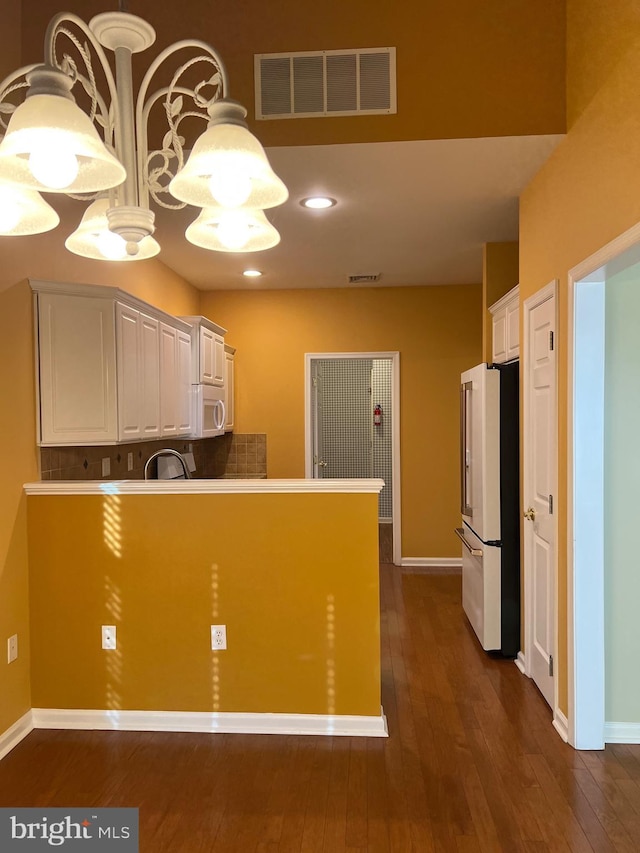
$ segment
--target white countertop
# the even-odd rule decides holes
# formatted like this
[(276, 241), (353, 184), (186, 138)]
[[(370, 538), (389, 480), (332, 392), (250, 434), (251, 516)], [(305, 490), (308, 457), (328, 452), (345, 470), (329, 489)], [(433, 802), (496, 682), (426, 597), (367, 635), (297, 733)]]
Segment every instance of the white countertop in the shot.
[(379, 493), (384, 485), (383, 479), (203, 479), (181, 480), (139, 480), (41, 481), (23, 484), (26, 495), (92, 495), (115, 494), (155, 495), (162, 494), (250, 494), (272, 493), (280, 494), (299, 493)]

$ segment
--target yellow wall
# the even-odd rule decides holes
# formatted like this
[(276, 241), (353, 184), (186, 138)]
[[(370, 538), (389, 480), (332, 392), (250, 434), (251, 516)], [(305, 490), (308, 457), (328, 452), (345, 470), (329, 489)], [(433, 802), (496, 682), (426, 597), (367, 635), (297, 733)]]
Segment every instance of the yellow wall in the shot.
[[(558, 360), (559, 440), (558, 489), (559, 661), (560, 708), (567, 713), (566, 537), (567, 451), (567, 274), (570, 269), (640, 220), (640, 100), (637, 96), (637, 82), (640, 77), (640, 30), (636, 5), (633, 28), (629, 26), (632, 3), (622, 0), (606, 3), (606, 12), (599, 0), (568, 0), (569, 83), (568, 98), (574, 109), (573, 123), (567, 136), (521, 197), (520, 254), (522, 301), (554, 279), (559, 279), (558, 320)], [(599, 65), (594, 45), (608, 44), (611, 59)]]
[[(62, 226), (47, 235), (27, 238), (2, 238), (0, 245), (0, 436), (0, 568), (0, 673), (0, 734), (32, 707), (29, 680), (30, 649), (29, 636), (26, 505), (22, 490), (22, 483), (38, 479), (38, 469), (35, 424), (34, 374), (31, 294), (26, 277), (118, 285), (172, 313), (194, 313), (198, 307), (198, 292), (158, 262), (130, 265), (102, 264), (77, 258), (63, 249), (64, 231)], [(0, 29), (0, 78), (20, 65), (20, 27), (22, 4), (17, 0), (7, 0), (2, 7), (3, 25)], [(9, 666), (6, 661), (6, 639), (15, 633), (19, 636), (19, 658)], [(80, 203), (68, 202), (68, 207), (80, 212)]]
[(7, 250), (3, 243), (0, 247), (0, 417), (2, 441), (0, 445), (0, 467), (3, 472), (0, 482), (0, 643), (16, 632), (19, 636), (19, 659), (8, 666), (5, 655), (0, 655), (0, 733), (31, 707), (29, 695), (29, 619), (27, 601), (27, 559), (25, 505), (22, 484), (39, 478), (36, 431), (32, 295), (25, 276), (113, 285), (117, 285), (172, 313), (192, 314), (198, 311), (198, 292), (158, 262), (146, 262), (134, 265), (110, 265), (76, 259), (50, 238), (23, 238), (28, 242), (18, 243), (21, 238), (15, 238), (16, 245)]
[[(34, 707), (149, 710), (380, 715), (380, 658), (377, 526), (377, 494), (111, 496), (45, 496), (28, 498), (32, 631), (32, 690)], [(210, 651), (210, 624), (227, 625), (227, 651)], [(102, 624), (116, 624), (118, 647), (113, 653), (101, 650)]]
[(402, 515), (402, 554), (406, 557), (453, 557), (460, 551), (452, 529), (459, 524), (459, 374), (481, 360), (481, 285), (446, 287), (368, 288), (347, 290), (253, 291), (223, 291), (202, 293), (202, 312), (231, 331), (227, 340), (236, 347), (236, 424), (240, 432), (266, 432), (269, 477), (304, 477), (304, 353), (347, 352), (400, 351)]
[(492, 359), (492, 316), (488, 309), (514, 287), (519, 283), (519, 242), (486, 243), (483, 248), (483, 312), (484, 316), (483, 335), (483, 360), (489, 363)]
[[(251, 122), (254, 115), (253, 55), (260, 53), (393, 46), (397, 48), (398, 108), (397, 115), (317, 118), (254, 122), (253, 127), (264, 145), (299, 145), (559, 133), (565, 129), (564, 82), (565, 0), (537, 0), (533, 3), (504, 0), (456, 0), (405, 0), (401, 3), (333, 0), (302, 4), (297, 0), (212, 3), (208, 0), (183, 0), (178, 16), (174, 5), (153, 0), (136, 0), (130, 11), (147, 19), (158, 31), (158, 40), (137, 65), (142, 67), (165, 46), (180, 38), (201, 38), (216, 46), (229, 70), (231, 95), (247, 106)], [(51, 16), (60, 10), (59, 0), (32, 0), (23, 27), (23, 61), (41, 62), (44, 29)], [(88, 20), (93, 14), (105, 11), (105, 0), (77, 0), (69, 6)]]

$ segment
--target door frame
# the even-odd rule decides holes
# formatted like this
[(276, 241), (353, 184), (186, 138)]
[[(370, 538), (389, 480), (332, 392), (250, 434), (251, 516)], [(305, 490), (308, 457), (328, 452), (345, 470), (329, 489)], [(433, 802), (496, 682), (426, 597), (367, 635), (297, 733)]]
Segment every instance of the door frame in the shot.
[[(545, 301), (553, 298), (554, 304), (556, 342), (558, 322), (558, 280), (554, 279), (523, 302), (523, 335), (524, 343), (522, 355), (523, 403), (523, 472), (522, 499), (526, 502), (532, 480), (533, 451), (533, 435), (528, 408), (530, 388), (529, 362), (530, 334), (529, 330), (531, 313)], [(529, 652), (533, 644), (533, 588), (531, 540), (523, 530), (524, 642), (524, 653), (518, 656), (516, 663), (521, 671), (528, 677), (532, 677)], [(553, 574), (552, 584), (554, 599), (554, 620), (553, 659), (556, 664), (554, 683), (553, 714), (553, 725), (566, 742), (566, 719), (558, 707), (558, 675), (557, 664), (558, 630), (558, 518), (557, 512), (553, 515), (554, 545)], [(552, 468), (554, 475), (552, 490), (557, 506), (558, 466), (557, 442), (558, 436), (558, 362), (556, 345), (555, 372), (555, 411), (553, 419), (554, 428), (550, 450), (554, 453)]]
[(393, 540), (393, 565), (401, 565), (402, 556), (401, 527), (400, 411), (400, 353), (397, 351), (382, 352), (305, 353), (304, 371), (305, 397), (305, 478), (313, 478), (313, 451), (311, 405), (311, 364), (313, 360), (340, 359), (390, 359), (392, 363), (391, 379), (393, 432), (392, 439), (392, 518)]
[(567, 446), (567, 591), (568, 727), (569, 741), (576, 749), (603, 749), (606, 740), (605, 697), (604, 552), (604, 384), (605, 291), (608, 263), (614, 265), (619, 256), (633, 248), (640, 249), (640, 222), (571, 269), (568, 274)]

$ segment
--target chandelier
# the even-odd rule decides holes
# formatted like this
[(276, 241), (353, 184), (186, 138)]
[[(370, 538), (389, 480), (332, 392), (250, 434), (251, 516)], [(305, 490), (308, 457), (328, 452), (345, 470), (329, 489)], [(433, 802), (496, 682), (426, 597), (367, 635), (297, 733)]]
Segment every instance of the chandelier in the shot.
[[(64, 242), (68, 250), (88, 258), (129, 261), (151, 258), (161, 250), (153, 236), (155, 216), (149, 200), (163, 208), (178, 209), (191, 205), (201, 210), (186, 232), (187, 240), (203, 248), (221, 251), (248, 252), (271, 248), (281, 239), (263, 211), (281, 204), (289, 197), (285, 185), (271, 169), (263, 147), (247, 128), (245, 107), (227, 97), (229, 81), (218, 51), (200, 40), (181, 40), (162, 51), (149, 67), (134, 98), (131, 55), (144, 51), (155, 42), (155, 31), (146, 21), (125, 11), (101, 13), (87, 23), (72, 13), (60, 13), (52, 19), (45, 34), (45, 64), (22, 67), (0, 82), (0, 126), (5, 133), (0, 144), (0, 236), (45, 233), (59, 224), (59, 216), (40, 193), (61, 193), (90, 202), (78, 227)], [(166, 130), (160, 147), (148, 150), (149, 119), (153, 106), (162, 111)], [(169, 84), (150, 91), (159, 68), (180, 52), (180, 65), (171, 73)], [(188, 158), (182, 128), (204, 120), (207, 126), (193, 142)], [(106, 91), (101, 94), (95, 75), (99, 66)], [(76, 102), (73, 91), (86, 102), (84, 111)], [(114, 53), (115, 75), (105, 49)]]

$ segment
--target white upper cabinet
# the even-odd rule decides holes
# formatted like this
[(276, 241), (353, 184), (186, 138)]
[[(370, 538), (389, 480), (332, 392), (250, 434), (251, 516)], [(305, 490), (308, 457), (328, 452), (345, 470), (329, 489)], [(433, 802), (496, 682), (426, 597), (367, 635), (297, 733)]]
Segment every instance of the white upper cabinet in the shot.
[(225, 381), (225, 356), (224, 337), (227, 331), (203, 316), (186, 316), (179, 318), (189, 323), (193, 327), (192, 344), (192, 383), (224, 387)]
[(492, 363), (504, 363), (519, 358), (519, 287), (516, 286), (497, 302), (488, 309), (492, 315)]
[(161, 385), (160, 396), (161, 436), (178, 436), (178, 373), (177, 350), (177, 329), (165, 323), (160, 323), (160, 369)]
[(37, 310), (39, 363), (40, 440), (42, 444), (56, 445), (71, 444), (113, 443), (117, 440), (118, 430), (116, 376), (116, 353), (113, 300), (66, 294), (39, 293)]
[(30, 282), (36, 298), (37, 346), (37, 387), (39, 398), (39, 440), (42, 445), (64, 445), (107, 444), (190, 434), (192, 430), (191, 395), (191, 326), (121, 291), (110, 287)]
[(116, 305), (116, 344), (118, 380), (117, 384), (119, 437), (121, 441), (159, 438), (160, 434), (160, 380), (159, 357), (159, 320), (119, 301)]
[(176, 345), (177, 371), (177, 397), (178, 419), (177, 426), (179, 435), (190, 435), (193, 431), (193, 405), (191, 389), (192, 365), (192, 333), (178, 330)]

